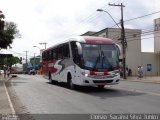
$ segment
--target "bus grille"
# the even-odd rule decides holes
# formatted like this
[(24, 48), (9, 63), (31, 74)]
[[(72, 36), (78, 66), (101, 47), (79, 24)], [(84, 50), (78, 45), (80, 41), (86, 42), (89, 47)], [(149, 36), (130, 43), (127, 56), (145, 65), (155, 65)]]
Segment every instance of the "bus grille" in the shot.
[(94, 83), (112, 83), (114, 81), (112, 80), (93, 80)]

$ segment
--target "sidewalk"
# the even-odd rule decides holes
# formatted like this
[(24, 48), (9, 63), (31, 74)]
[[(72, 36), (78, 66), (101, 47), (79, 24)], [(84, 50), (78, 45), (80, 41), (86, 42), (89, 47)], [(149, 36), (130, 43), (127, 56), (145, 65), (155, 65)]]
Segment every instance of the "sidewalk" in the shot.
[(7, 94), (5, 85), (5, 81), (2, 75), (0, 75), (0, 114), (12, 114), (13, 113), (11, 109), (11, 108)]
[(127, 81), (136, 82), (140, 82), (151, 83), (160, 84), (160, 76), (144, 76), (144, 77), (140, 79), (141, 78), (137, 78), (137, 76), (133, 76), (131, 77), (127, 77), (127, 79), (120, 78), (125, 81), (126, 80)]

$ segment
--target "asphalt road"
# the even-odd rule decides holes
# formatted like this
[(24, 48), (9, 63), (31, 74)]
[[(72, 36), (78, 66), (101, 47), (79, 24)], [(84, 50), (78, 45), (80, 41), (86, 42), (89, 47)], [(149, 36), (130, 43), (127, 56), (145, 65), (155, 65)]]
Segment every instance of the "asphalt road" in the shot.
[(48, 80), (47, 80), (40, 76), (35, 75), (18, 75), (18, 77), (14, 78), (9, 81), (12, 85), (8, 85), (9, 93), (15, 109), (17, 113), (45, 114), (81, 114), (85, 113), (89, 114), (96, 113), (106, 114), (109, 113), (159, 113), (160, 109), (160, 89), (159, 84), (145, 83), (133, 82), (121, 81), (119, 85), (113, 86), (107, 86), (101, 90), (97, 88), (89, 87), (81, 87), (76, 90), (72, 90), (68, 89), (65, 85), (57, 85), (49, 84)]

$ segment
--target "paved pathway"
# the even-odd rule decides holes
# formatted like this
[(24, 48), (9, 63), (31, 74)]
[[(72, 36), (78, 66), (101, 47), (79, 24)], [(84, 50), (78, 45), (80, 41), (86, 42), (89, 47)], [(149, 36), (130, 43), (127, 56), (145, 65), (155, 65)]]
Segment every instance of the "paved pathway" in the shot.
[(9, 99), (8, 96), (9, 98), (8, 93), (5, 85), (5, 81), (2, 75), (0, 75), (0, 114), (12, 114), (13, 113), (9, 102)]

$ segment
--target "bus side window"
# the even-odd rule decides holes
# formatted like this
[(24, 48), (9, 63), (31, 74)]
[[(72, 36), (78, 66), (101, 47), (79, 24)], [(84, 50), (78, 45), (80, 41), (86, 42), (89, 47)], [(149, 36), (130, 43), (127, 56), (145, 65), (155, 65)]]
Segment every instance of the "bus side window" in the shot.
[(58, 60), (63, 59), (63, 52), (62, 54), (63, 50), (63, 47), (61, 46), (62, 47), (58, 47), (57, 50)]
[(73, 60), (75, 62), (76, 55), (75, 48), (76, 50), (76, 46), (75, 42), (71, 42), (71, 48)]
[(56, 49), (52, 49), (52, 59), (56, 60), (57, 59), (56, 54)]
[(71, 42), (71, 47), (73, 59), (74, 63), (79, 64), (80, 64), (80, 56), (78, 54), (78, 49), (76, 43), (77, 42)]
[(45, 61), (45, 55), (43, 51), (42, 56), (42, 60)]
[(49, 50), (49, 57), (48, 55), (49, 60), (52, 60), (52, 52), (53, 51)]
[(47, 61), (47, 53), (45, 52), (43, 52), (43, 60), (46, 61)]
[(49, 52), (48, 50), (46, 55), (47, 61), (49, 61)]
[(69, 44), (68, 43), (64, 45), (63, 48), (63, 58), (69, 58), (70, 57), (69, 52)]

